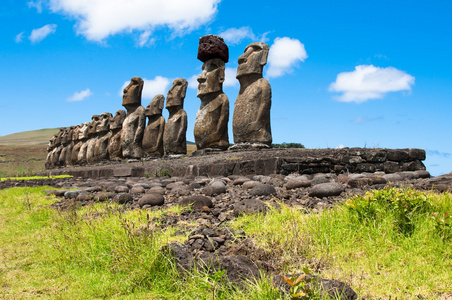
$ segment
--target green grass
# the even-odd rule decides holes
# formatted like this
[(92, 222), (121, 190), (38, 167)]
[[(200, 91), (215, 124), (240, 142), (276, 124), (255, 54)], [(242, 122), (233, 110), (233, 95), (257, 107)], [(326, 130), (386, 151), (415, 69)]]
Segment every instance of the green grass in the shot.
[[(173, 260), (163, 249), (169, 242), (186, 240), (186, 236), (173, 235), (178, 228), (159, 226), (163, 215), (179, 214), (182, 208), (177, 206), (155, 211), (124, 211), (121, 206), (110, 203), (97, 203), (83, 207), (74, 207), (65, 211), (57, 211), (48, 207), (57, 199), (45, 196), (42, 191), (50, 187), (33, 188), (13, 188), (0, 191), (0, 299), (32, 299), (40, 297), (46, 299), (289, 299), (269, 284), (270, 275), (264, 273), (260, 280), (246, 283), (244, 287), (235, 287), (226, 280), (224, 273), (196, 270), (185, 276), (178, 273)], [(311, 213), (282, 204), (280, 209), (271, 208), (266, 214), (241, 216), (227, 225), (244, 231), (258, 246), (272, 254), (271, 261), (284, 274), (300, 273), (306, 266), (323, 278), (338, 279), (348, 283), (362, 297), (377, 299), (436, 299), (452, 292), (452, 220), (447, 213), (452, 211), (452, 196), (448, 193), (441, 194), (425, 193), (407, 189), (386, 189), (350, 199), (343, 204), (321, 213)], [(179, 224), (186, 229), (197, 224)]]
[(0, 191), (0, 281), (0, 298), (11, 299), (32, 299), (38, 297), (49, 299), (252, 299), (276, 299), (280, 295), (265, 278), (259, 281), (246, 284), (249, 290), (232, 288), (221, 273), (211, 274), (204, 270), (196, 270), (187, 276), (180, 276), (172, 259), (162, 249), (169, 241), (182, 241), (187, 237), (174, 236), (175, 227), (160, 229), (158, 222), (153, 220), (165, 214), (179, 214), (182, 208), (176, 207), (155, 211), (123, 211), (122, 207), (114, 204), (102, 203), (61, 212), (50, 209), (48, 205), (55, 202), (56, 198), (43, 196), (42, 190), (50, 187), (38, 188), (14, 188)]
[(452, 198), (450, 193), (441, 194), (423, 193), (408, 189), (386, 189), (348, 200), (345, 204), (319, 214), (306, 214), (282, 205), (280, 210), (273, 209), (266, 215), (254, 215), (243, 216), (234, 222), (234, 226), (244, 230), (264, 248), (280, 254), (280, 266), (285, 272), (294, 273), (300, 272), (302, 267), (307, 265), (314, 269), (321, 268), (321, 277), (341, 280), (348, 283), (361, 296), (380, 299), (439, 299), (441, 295), (452, 295), (452, 221), (448, 214), (452, 209)]
[(50, 129), (44, 129), (28, 131), (11, 134), (3, 136), (0, 136), (0, 145), (47, 145), (49, 141), (53, 136), (55, 134), (59, 132), (59, 128), (52, 128)]
[(69, 178), (74, 176), (68, 175), (58, 175), (56, 176), (37, 176), (19, 177), (10, 177), (0, 178), (0, 181), (11, 180), (27, 180), (42, 179), (46, 179), (65, 178)]

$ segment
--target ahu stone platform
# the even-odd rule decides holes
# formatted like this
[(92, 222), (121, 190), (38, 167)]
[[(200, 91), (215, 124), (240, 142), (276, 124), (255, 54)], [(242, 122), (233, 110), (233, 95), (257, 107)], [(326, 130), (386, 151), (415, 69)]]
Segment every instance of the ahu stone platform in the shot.
[(306, 174), (327, 173), (343, 174), (352, 173), (378, 172), (391, 173), (409, 171), (426, 170), (422, 162), (425, 158), (425, 151), (420, 149), (346, 148), (341, 149), (267, 149), (240, 151), (234, 151), (216, 152), (199, 156), (168, 156), (156, 159), (126, 160), (114, 162), (104, 162), (93, 165), (60, 168), (46, 171), (46, 175), (57, 175), (68, 174), (76, 177), (89, 178), (160, 176), (169, 174), (173, 176), (199, 176), (260, 175), (281, 174), (286, 175), (292, 173)]

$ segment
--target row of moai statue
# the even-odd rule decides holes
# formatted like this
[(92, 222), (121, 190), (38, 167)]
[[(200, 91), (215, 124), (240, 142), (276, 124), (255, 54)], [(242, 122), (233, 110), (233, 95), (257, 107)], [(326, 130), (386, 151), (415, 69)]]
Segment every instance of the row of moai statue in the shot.
[[(91, 164), (106, 160), (136, 159), (146, 157), (159, 157), (163, 155), (186, 154), (187, 115), (183, 107), (188, 82), (184, 79), (176, 79), (167, 94), (166, 109), (170, 112), (166, 124), (162, 112), (165, 100), (163, 95), (156, 95), (145, 109), (141, 104), (141, 96), (144, 83), (140, 77), (133, 77), (123, 93), (123, 105), (127, 111), (118, 110), (115, 115), (104, 113), (92, 116), (92, 121), (62, 129), (49, 142), (46, 167), (51, 168), (59, 166)], [(240, 83), (240, 90), (234, 105), (233, 126), (234, 144), (231, 148), (239, 149), (246, 148), (270, 148), (272, 141), (270, 123), (271, 89), (269, 82), (262, 75), (263, 68), (267, 61), (269, 48), (267, 44), (259, 42), (248, 45), (238, 60), (237, 77)], [(197, 79), (198, 83), (197, 97), (202, 101), (196, 116), (194, 134), (197, 149), (207, 151), (220, 151), (229, 149), (228, 129), (229, 113), (229, 101), (222, 88), (225, 77), (225, 65), (229, 58), (228, 48), (221, 37), (214, 35), (208, 35), (200, 38), (197, 58), (203, 62), (202, 72)]]

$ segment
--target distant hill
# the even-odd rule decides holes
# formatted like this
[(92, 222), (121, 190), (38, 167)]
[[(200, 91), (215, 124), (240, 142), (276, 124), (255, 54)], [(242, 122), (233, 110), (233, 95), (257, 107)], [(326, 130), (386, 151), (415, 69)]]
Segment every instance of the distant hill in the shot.
[(49, 141), (59, 130), (58, 128), (52, 128), (48, 129), (43, 129), (30, 131), (26, 131), (7, 135), (3, 136), (0, 136), (0, 145), (47, 145)]
[[(30, 131), (26, 131), (7, 135), (3, 136), (0, 136), (0, 145), (47, 145), (49, 141), (53, 136), (55, 134), (59, 132), (59, 128), (51, 128), (47, 129), (43, 129)], [(187, 145), (195, 145), (194, 142), (187, 141)]]

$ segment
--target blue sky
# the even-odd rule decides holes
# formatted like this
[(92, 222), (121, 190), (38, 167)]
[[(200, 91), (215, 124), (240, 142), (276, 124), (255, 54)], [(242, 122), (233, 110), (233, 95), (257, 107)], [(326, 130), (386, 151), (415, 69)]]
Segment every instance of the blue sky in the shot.
[[(186, 78), (190, 83), (185, 102), (188, 119), (187, 139), (193, 141), (193, 126), (200, 101), (196, 96), (196, 77), (201, 71), (201, 62), (196, 59), (199, 36), (216, 33), (224, 37), (231, 53), (224, 90), (229, 99), (232, 120), (233, 105), (239, 86), (235, 76), (238, 58), (249, 43), (263, 40), (270, 45), (269, 60), (263, 75), (271, 82), (273, 96), (271, 118), (274, 143), (299, 142), (309, 148), (346, 147), (422, 148), (427, 150), (426, 168), (434, 175), (452, 172), (452, 141), (450, 137), (452, 104), (452, 38), (452, 1), (324, 1), (148, 0), (2, 0), (0, 7), (0, 79), (2, 92), (0, 98), (0, 136), (22, 131), (74, 125), (90, 120), (91, 115), (121, 110), (121, 89), (132, 76), (140, 76), (146, 80), (142, 103), (145, 107), (156, 93), (166, 94), (174, 78)], [(232, 144), (232, 125), (230, 121), (230, 140)]]

